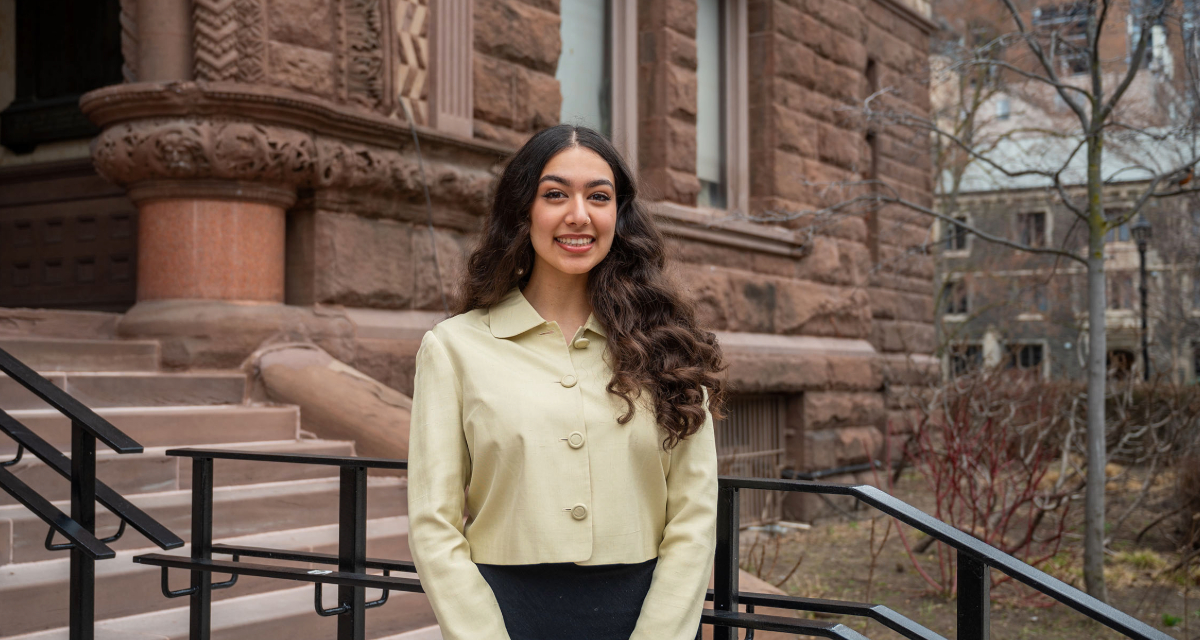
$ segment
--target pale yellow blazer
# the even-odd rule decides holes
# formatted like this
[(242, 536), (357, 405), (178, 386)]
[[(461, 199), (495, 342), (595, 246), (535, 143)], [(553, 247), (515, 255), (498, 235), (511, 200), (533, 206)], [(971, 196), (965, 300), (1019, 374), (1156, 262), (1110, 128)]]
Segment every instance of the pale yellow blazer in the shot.
[[(474, 563), (494, 564), (573, 563), (584, 564), (640, 563), (658, 557), (652, 582), (631, 640), (690, 640), (694, 639), (714, 558), (717, 491), (717, 462), (711, 413), (700, 430), (669, 451), (662, 449), (663, 433), (644, 394), (631, 421), (621, 426), (616, 419), (627, 410), (623, 400), (605, 391), (612, 372), (605, 359), (606, 332), (592, 315), (567, 344), (556, 322), (546, 322), (515, 287), (496, 306), (448, 318), (424, 336), (417, 356), (410, 439), (408, 490), (411, 553), (446, 640), (495, 640), (508, 638), (497, 601)], [(463, 525), (464, 500), (468, 517)]]

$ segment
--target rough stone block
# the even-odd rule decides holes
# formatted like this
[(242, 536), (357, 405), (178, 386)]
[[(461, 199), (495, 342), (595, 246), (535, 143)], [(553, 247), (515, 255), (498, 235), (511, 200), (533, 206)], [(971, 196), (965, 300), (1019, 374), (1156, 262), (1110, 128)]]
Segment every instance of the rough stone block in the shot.
[(871, 341), (879, 350), (887, 352), (926, 353), (933, 353), (937, 345), (936, 329), (930, 324), (896, 321), (876, 320), (873, 325), (871, 335)]
[(558, 124), (561, 111), (561, 94), (558, 80), (552, 75), (522, 69), (516, 76), (514, 92), (514, 128), (526, 131), (535, 131)]
[(712, 265), (700, 265), (690, 264), (685, 267), (687, 272), (687, 278), (679, 281), (696, 305), (697, 319), (700, 325), (710, 330), (726, 330), (729, 326), (730, 292), (728, 274)]
[(671, 64), (680, 68), (693, 70), (697, 69), (697, 43), (693, 36), (686, 35), (672, 29), (661, 30), (663, 43), (666, 49), (665, 59)]
[(757, 333), (775, 333), (776, 297), (776, 282), (769, 278), (760, 275), (741, 272), (734, 272), (729, 275), (730, 300), (731, 305), (727, 312), (730, 330)]
[(269, 17), (267, 24), (270, 39), (289, 44), (329, 51), (333, 50), (335, 23), (331, 16), (332, 0), (270, 0), (268, 7)]
[(779, 77), (795, 82), (806, 87), (814, 87), (818, 81), (816, 77), (817, 69), (816, 64), (817, 58), (813, 51), (803, 44), (781, 37), (774, 37), (774, 50), (777, 61), (777, 72)]
[(813, 391), (803, 394), (803, 415), (805, 431), (841, 428), (850, 425), (874, 425), (881, 428), (885, 420), (885, 403), (883, 394), (875, 392)]
[(413, 392), (413, 379), (415, 371), (415, 354), (420, 345), (420, 340), (360, 339), (356, 339), (356, 349), (353, 364), (354, 368), (386, 385), (391, 388), (411, 397)]
[(806, 0), (805, 5), (809, 13), (835, 29), (853, 38), (860, 39), (866, 37), (866, 20), (861, 10), (853, 4), (844, 0)]
[(330, 52), (307, 47), (272, 41), (268, 45), (269, 69), (270, 79), (274, 83), (305, 92), (326, 96), (333, 95), (333, 79), (335, 75), (334, 55)]
[(512, 127), (514, 119), (513, 87), (515, 83), (516, 66), (486, 55), (476, 54), (473, 58), (474, 107), (474, 118), (507, 127)]
[(695, 0), (657, 0), (653, 2), (638, 2), (640, 28), (644, 30), (663, 28), (670, 28), (690, 37), (695, 37), (696, 29), (696, 5)]
[(815, 80), (812, 86), (817, 91), (847, 104), (853, 104), (867, 95), (866, 89), (866, 79), (861, 70), (852, 69), (822, 57), (814, 57), (813, 70)]
[[(437, 258), (436, 267), (433, 257), (433, 248), (427, 227), (416, 227), (412, 233), (412, 253), (415, 270), (413, 307), (417, 309), (442, 310), (442, 291), (452, 309), (459, 293), (457, 289), (459, 281), (464, 272), (469, 249), (473, 239), (460, 233), (435, 227)], [(440, 272), (440, 289), (437, 271)]]
[(933, 322), (932, 311), (932, 295), (924, 295), (905, 292), (881, 289), (872, 289), (870, 293), (873, 314), (875, 318), (900, 320), (929, 323)]
[(818, 123), (818, 144), (819, 156), (821, 160), (850, 171), (863, 172), (867, 170), (865, 159), (869, 162), (864, 134), (856, 131), (849, 131), (839, 128), (827, 123)]
[(315, 263), (316, 297), (319, 302), (359, 307), (406, 308), (412, 303), (414, 272), (411, 225), (389, 220), (371, 219), (345, 214), (319, 213), (316, 220)]
[(867, 462), (872, 459), (880, 460), (883, 454), (884, 436), (878, 427), (845, 427), (804, 432), (805, 441), (803, 467), (807, 470), (815, 470), (828, 469)]
[(700, 189), (699, 182), (694, 173), (686, 173), (666, 168), (643, 167), (642, 172), (642, 188), (648, 199), (652, 200), (657, 199), (688, 205), (695, 205), (697, 195)]
[(789, 109), (781, 105), (775, 105), (770, 114), (774, 119), (775, 147), (803, 157), (812, 158), (818, 157), (818, 141), (821, 123), (800, 112)]
[(665, 87), (666, 97), (665, 107), (669, 116), (687, 121), (694, 121), (697, 107), (697, 78), (696, 71), (669, 64), (666, 68), (667, 87)]
[(561, 50), (560, 27), (561, 20), (557, 12), (548, 11), (517, 0), (479, 0), (475, 5), (475, 48), (479, 52), (515, 63), (554, 76)]
[(828, 286), (810, 282), (795, 280), (780, 283), (774, 311), (774, 329), (782, 334), (845, 337), (867, 337), (870, 325), (869, 299), (865, 292), (855, 289)]

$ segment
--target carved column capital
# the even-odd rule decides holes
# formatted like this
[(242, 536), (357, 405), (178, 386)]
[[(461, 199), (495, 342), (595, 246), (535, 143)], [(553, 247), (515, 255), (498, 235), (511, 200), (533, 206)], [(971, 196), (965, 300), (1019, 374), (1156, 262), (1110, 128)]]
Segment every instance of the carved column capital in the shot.
[[(262, 202), (288, 208), (295, 200), (297, 190), (357, 192), (376, 202), (397, 201), (422, 196), (421, 174), (408, 125), (292, 92), (229, 83), (129, 83), (87, 93), (80, 102), (84, 113), (104, 129), (92, 144), (93, 161), (100, 175), (128, 189), (134, 200), (180, 197), (214, 198)], [(472, 214), (485, 213), (488, 186), (509, 150), (490, 143), (466, 140), (420, 126), (427, 178), (432, 199)]]

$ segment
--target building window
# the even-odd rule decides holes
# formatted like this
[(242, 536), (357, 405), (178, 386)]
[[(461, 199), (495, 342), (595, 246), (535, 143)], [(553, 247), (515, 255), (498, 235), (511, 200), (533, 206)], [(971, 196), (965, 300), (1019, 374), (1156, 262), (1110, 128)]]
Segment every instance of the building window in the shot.
[(1050, 55), (1062, 74), (1071, 75), (1080, 75), (1088, 72), (1087, 24), (1092, 4), (1088, 2), (1068, 2), (1042, 6), (1034, 9), (1032, 16), (1032, 26), (1052, 43)]
[[(786, 397), (781, 395), (734, 395), (728, 402), (726, 417), (715, 422), (717, 465), (720, 474), (744, 477), (777, 478), (785, 465), (784, 427), (786, 420)], [(781, 492), (751, 491), (744, 493), (740, 501), (740, 519), (743, 524), (761, 524), (780, 520), (782, 497)]]
[(612, 13), (611, 0), (562, 0), (560, 34), (563, 45), (556, 73), (562, 97), (561, 122), (591, 127), (607, 136), (612, 136), (612, 76), (611, 69)]
[(725, 39), (723, 31), (724, 0), (697, 0), (697, 114), (696, 118), (697, 138), (697, 176), (702, 187), (697, 200), (701, 206), (720, 208), (727, 207), (725, 155), (726, 134), (724, 101), (725, 97)]
[(1106, 369), (1110, 378), (1117, 379), (1126, 379), (1132, 371), (1136, 357), (1133, 351), (1125, 349), (1116, 349), (1108, 351), (1106, 355)]
[[(1104, 240), (1106, 244), (1117, 242), (1131, 242), (1130, 224), (1126, 222), (1110, 228), (1106, 233)], [(1129, 208), (1114, 208), (1106, 210), (1105, 214), (1107, 219), (1110, 223), (1124, 219), (1129, 215)]]
[(944, 313), (948, 315), (962, 315), (969, 313), (969, 301), (968, 288), (966, 282), (961, 279), (953, 279), (946, 282), (943, 288)]
[(1045, 354), (1043, 344), (1022, 344), (1008, 345), (1008, 355), (1007, 368), (1020, 371), (1031, 371), (1039, 375), (1042, 369)]
[(1111, 229), (1106, 232), (1104, 240), (1106, 244), (1116, 242), (1129, 242), (1131, 239), (1130, 229), (1127, 223)]
[(951, 346), (948, 355), (949, 373), (952, 378), (967, 374), (980, 368), (983, 362), (983, 350), (981, 344), (957, 344)]
[(1042, 248), (1048, 245), (1047, 239), (1046, 216), (1045, 212), (1030, 212), (1017, 215), (1018, 239), (1023, 245), (1034, 248)]
[(1107, 274), (1107, 283), (1108, 287), (1107, 296), (1108, 308), (1115, 310), (1129, 310), (1134, 309), (1134, 297), (1133, 274), (1129, 272), (1114, 271)]
[(967, 250), (967, 242), (968, 232), (966, 227), (967, 221), (967, 216), (956, 216), (953, 223), (943, 221), (945, 232), (945, 251), (963, 251)]
[(1049, 312), (1050, 304), (1046, 283), (1043, 277), (1014, 279), (1014, 285), (1017, 289), (1013, 292), (1017, 305), (1022, 314), (1031, 314), (1043, 316)]
[[(1011, 108), (1010, 99), (1005, 96), (998, 98), (996, 105), (996, 118), (999, 120), (1008, 120), (1011, 114)], [(991, 65), (989, 69), (993, 68)]]

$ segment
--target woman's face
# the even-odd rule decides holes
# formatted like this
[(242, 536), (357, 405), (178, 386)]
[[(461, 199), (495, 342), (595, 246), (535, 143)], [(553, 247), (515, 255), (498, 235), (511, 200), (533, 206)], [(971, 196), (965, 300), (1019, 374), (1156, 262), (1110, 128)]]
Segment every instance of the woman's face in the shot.
[(531, 221), (530, 235), (535, 254), (535, 269), (549, 269), (570, 275), (586, 274), (609, 253), (613, 240), (617, 213), (614, 175), (608, 163), (592, 150), (577, 145), (558, 153), (543, 168), (536, 197), (530, 211)]

